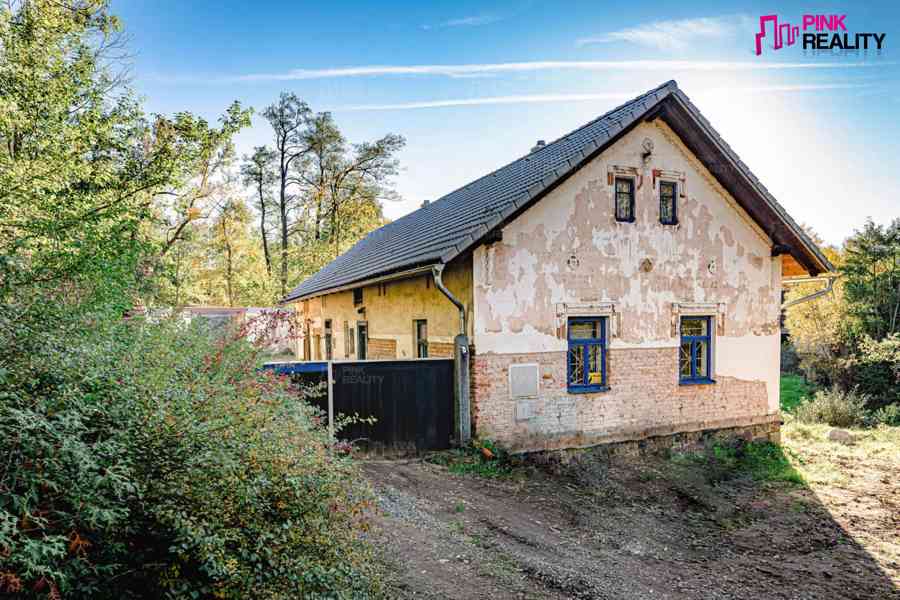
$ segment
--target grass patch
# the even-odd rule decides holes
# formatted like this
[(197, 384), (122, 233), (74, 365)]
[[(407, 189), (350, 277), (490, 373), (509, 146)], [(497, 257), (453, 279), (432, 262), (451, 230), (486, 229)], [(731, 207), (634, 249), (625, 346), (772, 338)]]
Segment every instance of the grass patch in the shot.
[(713, 483), (744, 475), (749, 476), (757, 481), (782, 482), (797, 484), (804, 484), (804, 478), (794, 466), (782, 447), (768, 442), (735, 440), (729, 443), (716, 443), (699, 452), (674, 454), (670, 459), (674, 464), (682, 466), (703, 466), (708, 480)]
[(782, 373), (780, 379), (780, 398), (781, 410), (791, 412), (806, 400), (812, 397), (815, 391), (815, 387), (799, 375)]
[(512, 458), (504, 451), (489, 441), (476, 441), (469, 447), (433, 453), (425, 458), (426, 462), (444, 466), (452, 473), (462, 475), (473, 475), (488, 478), (505, 478), (514, 475), (516, 466)]
[(849, 429), (855, 440), (851, 446), (828, 440), (827, 434), (833, 427), (822, 424), (806, 424), (790, 418), (782, 429), (783, 443), (788, 455), (809, 484), (843, 486), (849, 482), (853, 469), (847, 465), (884, 463), (896, 469), (900, 467), (900, 428), (882, 425), (874, 428), (862, 429)]

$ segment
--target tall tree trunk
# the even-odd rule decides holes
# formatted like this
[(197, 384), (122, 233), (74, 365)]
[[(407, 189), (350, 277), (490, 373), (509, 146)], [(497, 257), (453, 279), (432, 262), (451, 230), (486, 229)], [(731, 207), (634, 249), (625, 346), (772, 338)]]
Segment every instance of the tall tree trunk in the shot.
[(258, 180), (258, 187), (260, 211), (260, 230), (261, 234), (267, 273), (270, 278), (272, 274), (270, 251), (269, 251), (266, 227), (266, 210), (263, 186), (263, 179), (262, 170), (260, 170), (260, 176)]
[(317, 192), (317, 203), (315, 215), (315, 240), (318, 241), (321, 239), (321, 224), (322, 220), (321, 216), (322, 206), (322, 198), (323, 194), (321, 192)]
[(280, 192), (280, 200), (279, 204), (281, 225), (281, 272), (280, 276), (281, 290), (281, 297), (284, 298), (287, 294), (288, 266), (288, 233), (286, 180), (287, 176), (286, 168), (284, 165), (284, 154), (282, 151), (282, 162)]
[(223, 239), (225, 244), (226, 256), (226, 289), (228, 297), (229, 306), (234, 308), (233, 281), (232, 249), (228, 235), (226, 220), (224, 217), (222, 221)]

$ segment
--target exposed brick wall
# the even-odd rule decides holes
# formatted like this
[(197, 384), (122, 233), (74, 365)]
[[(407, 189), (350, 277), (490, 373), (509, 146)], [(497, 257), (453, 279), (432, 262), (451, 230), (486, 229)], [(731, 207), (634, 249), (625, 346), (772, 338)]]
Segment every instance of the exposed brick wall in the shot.
[(389, 339), (368, 338), (368, 351), (367, 358), (373, 360), (378, 360), (393, 359), (397, 358), (397, 345), (396, 340)]
[(434, 342), (428, 342), (428, 355), (432, 358), (454, 358), (454, 343)]
[[(718, 377), (715, 384), (682, 386), (678, 382), (678, 363), (677, 348), (644, 348), (640, 349), (611, 349), (608, 353), (608, 375), (609, 391), (583, 394), (570, 394), (566, 388), (566, 352), (512, 354), (482, 354), (474, 356), (472, 369), (473, 391), (473, 410), (477, 435), (497, 439), (518, 451), (588, 446), (600, 443), (625, 441), (684, 432), (747, 426), (771, 422), (774, 416), (768, 414), (766, 384), (761, 381), (745, 381), (730, 377)], [(516, 421), (516, 402), (509, 397), (508, 366), (515, 363), (536, 363), (540, 365), (540, 390), (538, 399), (521, 401), (532, 403), (530, 419)]]

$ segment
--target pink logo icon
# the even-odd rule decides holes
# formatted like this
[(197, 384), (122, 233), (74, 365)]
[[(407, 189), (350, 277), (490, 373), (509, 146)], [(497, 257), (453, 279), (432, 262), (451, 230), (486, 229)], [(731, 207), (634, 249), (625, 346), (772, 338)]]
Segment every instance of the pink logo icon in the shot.
[(779, 25), (777, 15), (766, 15), (759, 18), (759, 33), (755, 34), (756, 55), (760, 55), (762, 51), (762, 41), (766, 36), (766, 23), (771, 22), (773, 30), (774, 46), (775, 51), (782, 48), (786, 39), (787, 45), (790, 46), (795, 44), (799, 35), (800, 28), (786, 23)]

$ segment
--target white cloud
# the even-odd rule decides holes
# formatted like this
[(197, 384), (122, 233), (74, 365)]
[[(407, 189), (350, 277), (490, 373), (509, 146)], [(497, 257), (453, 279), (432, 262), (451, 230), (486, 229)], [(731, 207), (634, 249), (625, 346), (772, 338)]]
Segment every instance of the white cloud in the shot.
[(872, 84), (862, 83), (832, 83), (828, 84), (796, 84), (763, 86), (735, 87), (713, 87), (699, 90), (699, 95), (708, 94), (726, 94), (726, 95), (738, 93), (783, 93), (817, 91), (849, 89), (860, 89), (872, 87)]
[(470, 16), (448, 20), (444, 22), (433, 25), (421, 25), (423, 30), (459, 27), (471, 27), (491, 24), (502, 20), (502, 17), (491, 15), (479, 15), (477, 16)]
[[(820, 60), (807, 62), (742, 61), (633, 60), (629, 61), (541, 61), (474, 64), (416, 65), (374, 65), (310, 69), (299, 69), (278, 73), (255, 73), (209, 79), (211, 83), (229, 83), (307, 80), (341, 78), (387, 76), (431, 76), (464, 77), (493, 74), (508, 74), (545, 71), (599, 71), (622, 70), (659, 71), (669, 74), (676, 71), (734, 71), (800, 69), (839, 69), (887, 66), (895, 64), (891, 62), (845, 62)], [(197, 78), (162, 78), (166, 81), (198, 83)]]
[(710, 17), (652, 22), (599, 35), (577, 40), (576, 44), (580, 46), (618, 42), (628, 42), (668, 51), (685, 49), (692, 43), (702, 39), (723, 38), (736, 33), (750, 22), (749, 18), (744, 16), (730, 16), (726, 17)]
[[(622, 92), (514, 95), (417, 101), (381, 104), (364, 104), (340, 106), (331, 109), (336, 112), (379, 111), (406, 110), (466, 106), (517, 104), (534, 103), (558, 103), (603, 100), (625, 101), (640, 95), (642, 91)], [(769, 94), (859, 88), (866, 87), (870, 84), (836, 84), (781, 85), (777, 86), (756, 86), (736, 88), (726, 88), (716, 87), (695, 89), (692, 94), (699, 97), (723, 93), (765, 93)]]
[(596, 93), (594, 94), (544, 94), (499, 96), (406, 102), (386, 104), (369, 104), (351, 105), (334, 108), (334, 112), (343, 111), (396, 110), (484, 105), (563, 102), (614, 99), (627, 99), (639, 95), (632, 93)]

